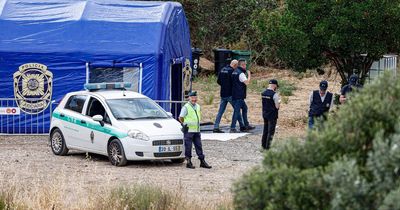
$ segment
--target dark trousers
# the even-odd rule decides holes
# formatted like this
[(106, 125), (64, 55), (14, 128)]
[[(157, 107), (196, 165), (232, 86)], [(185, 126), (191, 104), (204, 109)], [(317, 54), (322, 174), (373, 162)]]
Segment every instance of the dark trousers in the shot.
[(232, 100), (232, 99), (231, 95), (230, 97), (222, 97), (221, 100), (218, 113), (214, 124), (214, 128), (217, 129), (219, 128), (219, 125), (222, 117), (226, 109), (227, 104), (229, 103), (234, 107)]
[(275, 119), (269, 120), (264, 118), (264, 126), (262, 138), (262, 147), (265, 149), (269, 149), (274, 135), (277, 122), (277, 119)]
[(191, 132), (184, 134), (185, 153), (185, 157), (188, 158), (192, 158), (192, 145), (193, 143), (196, 151), (197, 157), (201, 160), (205, 159), (204, 158), (203, 149), (202, 151), (201, 134), (199, 133), (189, 133)]
[(326, 120), (328, 118), (324, 115), (320, 116), (309, 116), (309, 120), (308, 125), (309, 125), (309, 129), (313, 129), (314, 127), (315, 122), (316, 120), (322, 122)]
[(236, 125), (237, 120), (239, 123), (240, 128), (245, 128), (243, 127), (249, 126), (248, 118), (247, 116), (248, 108), (246, 103), (244, 99), (236, 99), (238, 100), (233, 100), (234, 111), (232, 119), (231, 128), (231, 129), (235, 129)]

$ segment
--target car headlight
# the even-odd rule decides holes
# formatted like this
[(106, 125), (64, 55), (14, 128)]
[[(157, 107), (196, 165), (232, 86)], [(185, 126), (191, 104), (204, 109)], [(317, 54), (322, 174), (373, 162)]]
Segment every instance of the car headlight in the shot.
[(129, 130), (128, 132), (128, 136), (132, 138), (141, 140), (148, 141), (149, 139), (149, 137), (145, 134), (142, 132), (138, 130)]

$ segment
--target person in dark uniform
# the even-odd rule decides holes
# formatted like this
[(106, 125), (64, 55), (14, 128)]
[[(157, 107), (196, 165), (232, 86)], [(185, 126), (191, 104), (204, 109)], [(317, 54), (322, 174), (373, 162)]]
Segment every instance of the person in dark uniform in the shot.
[[(236, 131), (236, 122), (239, 121), (240, 129), (243, 132), (251, 130), (255, 128), (254, 126), (250, 126), (247, 116), (248, 108), (245, 101), (246, 95), (246, 86), (250, 84), (251, 79), (251, 75), (250, 71), (246, 70), (246, 61), (242, 58), (238, 63), (238, 68), (232, 72), (232, 99), (234, 106), (234, 113), (232, 119), (231, 127), (230, 132), (234, 133), (238, 131)], [(247, 77), (246, 75), (247, 72)]]
[(276, 92), (278, 87), (278, 81), (272, 78), (269, 82), (268, 88), (263, 92), (261, 93), (262, 101), (262, 111), (264, 122), (264, 126), (262, 138), (262, 148), (268, 150), (273, 139), (277, 122), (278, 117), (278, 113), (280, 106), (280, 100), (279, 96)]
[(201, 140), (200, 128), (201, 114), (201, 110), (200, 105), (197, 104), (197, 92), (189, 92), (189, 102), (185, 104), (182, 108), (180, 113), (179, 120), (183, 127), (184, 136), (185, 152), (185, 157), (187, 161), (186, 167), (191, 169), (195, 168), (191, 162), (192, 152), (192, 145), (193, 143), (197, 154), (200, 161), (200, 167), (206, 168), (208, 169), (212, 167), (206, 163), (203, 152)]
[(333, 94), (328, 91), (327, 90), (328, 86), (328, 82), (324, 80), (322, 81), (321, 81), (319, 86), (319, 90), (314, 90), (310, 95), (310, 99), (309, 120), (309, 128), (312, 129), (314, 125), (315, 119), (319, 119), (326, 120), (327, 116), (326, 116), (330, 109), (333, 103)]
[(341, 94), (339, 100), (341, 104), (343, 104), (345, 103), (347, 99), (346, 95), (354, 90), (356, 90), (362, 87), (358, 82), (359, 79), (357, 75), (354, 74), (350, 76), (349, 80), (349, 84), (345, 85), (341, 90)]
[(227, 104), (230, 103), (233, 108), (232, 97), (232, 76), (231, 78), (232, 73), (238, 66), (238, 61), (236, 60), (232, 60), (229, 66), (224, 67), (218, 74), (218, 76), (217, 83), (221, 86), (220, 93), (221, 100), (218, 113), (215, 120), (213, 132), (216, 133), (222, 133), (224, 132), (220, 130), (219, 125), (222, 117), (226, 109)]

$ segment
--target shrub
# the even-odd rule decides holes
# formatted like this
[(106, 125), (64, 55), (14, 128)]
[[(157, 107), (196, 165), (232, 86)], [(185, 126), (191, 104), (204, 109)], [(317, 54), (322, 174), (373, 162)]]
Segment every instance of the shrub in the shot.
[(244, 176), (234, 187), (234, 204), (237, 209), (365, 209), (389, 209), (400, 201), (396, 188), (400, 186), (400, 113), (400, 81), (386, 74), (386, 76), (366, 87), (359, 92), (351, 95), (348, 103), (340, 107), (339, 111), (328, 119), (323, 125), (319, 124), (315, 130), (309, 132), (304, 143), (293, 140), (272, 149), (266, 152), (262, 167)]
[(279, 80), (278, 85), (279, 83), (279, 89), (278, 89), (281, 96), (292, 96), (294, 91), (297, 89), (295, 85), (294, 84), (289, 82), (285, 80)]
[(398, 188), (390, 192), (386, 197), (382, 205), (382, 206), (379, 207), (379, 210), (400, 210), (400, 204), (399, 200), (400, 194), (400, 185)]

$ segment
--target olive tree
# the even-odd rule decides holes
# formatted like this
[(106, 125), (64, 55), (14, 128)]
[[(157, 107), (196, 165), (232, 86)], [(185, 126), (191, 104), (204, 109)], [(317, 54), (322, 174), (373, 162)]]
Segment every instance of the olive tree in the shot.
[(305, 1), (293, 0), (286, 0), (282, 6), (273, 10), (266, 9), (254, 16), (253, 26), (261, 38), (261, 42), (269, 49), (274, 52), (277, 57), (288, 66), (298, 71), (317, 68), (330, 62), (335, 65), (344, 85), (347, 81), (347, 77), (353, 73), (357, 73), (363, 83), (373, 62), (387, 53), (397, 53), (400, 46), (400, 0), (359, 0), (355, 1), (341, 0), (309, 0)]

